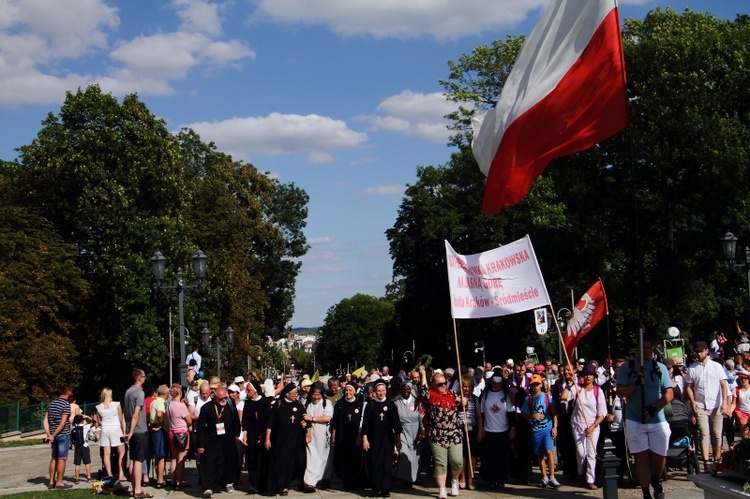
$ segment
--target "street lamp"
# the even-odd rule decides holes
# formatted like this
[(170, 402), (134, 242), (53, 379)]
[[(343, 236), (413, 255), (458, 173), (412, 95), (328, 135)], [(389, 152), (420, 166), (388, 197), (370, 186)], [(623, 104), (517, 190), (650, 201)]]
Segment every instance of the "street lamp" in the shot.
[(213, 348), (209, 348), (210, 340), (210, 332), (207, 328), (203, 328), (202, 333), (204, 347), (208, 350), (215, 350), (217, 359), (217, 375), (221, 380), (221, 360), (222, 352), (226, 352), (231, 348), (234, 337), (234, 331), (230, 326), (225, 330), (226, 338), (226, 344), (222, 345), (219, 337), (216, 338), (216, 346)]
[(738, 238), (730, 232), (727, 232), (721, 239), (725, 260), (726, 266), (741, 275), (747, 272), (748, 288), (748, 296), (750, 300), (750, 247), (745, 247), (745, 261), (736, 262), (735, 260)]
[(191, 257), (193, 263), (195, 276), (198, 282), (191, 285), (185, 283), (181, 267), (177, 269), (177, 282), (173, 285), (167, 285), (163, 284), (167, 259), (159, 250), (151, 257), (150, 261), (154, 278), (157, 282), (154, 285), (154, 289), (158, 289), (171, 298), (177, 297), (179, 316), (180, 362), (178, 366), (180, 373), (180, 382), (183, 387), (187, 387), (187, 370), (185, 346), (185, 333), (184, 312), (183, 307), (185, 297), (190, 297), (199, 289), (205, 287), (205, 277), (207, 256), (199, 248)]
[(249, 349), (248, 359), (249, 361), (249, 370), (252, 371), (252, 361), (254, 357), (259, 363), (260, 362), (263, 351), (262, 347), (257, 345), (252, 345)]

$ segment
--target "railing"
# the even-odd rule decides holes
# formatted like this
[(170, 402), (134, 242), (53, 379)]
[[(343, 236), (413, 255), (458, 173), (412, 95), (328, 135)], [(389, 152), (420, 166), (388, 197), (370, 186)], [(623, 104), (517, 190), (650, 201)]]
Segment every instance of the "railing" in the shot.
[[(0, 405), (0, 435), (11, 432), (19, 432), (23, 433), (37, 431), (43, 429), (43, 420), (46, 409), (49, 403), (45, 402), (29, 405), (21, 405), (17, 402), (12, 404)], [(94, 415), (96, 403), (79, 404), (85, 415)]]

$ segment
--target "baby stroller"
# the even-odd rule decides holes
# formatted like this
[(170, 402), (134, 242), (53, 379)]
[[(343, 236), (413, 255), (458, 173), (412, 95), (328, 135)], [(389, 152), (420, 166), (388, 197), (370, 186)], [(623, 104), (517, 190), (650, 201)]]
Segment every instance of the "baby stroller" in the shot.
[(665, 410), (665, 415), (671, 431), (670, 442), (667, 452), (666, 459), (666, 464), (663, 476), (664, 481), (668, 478), (667, 470), (677, 468), (685, 470), (687, 474), (696, 474), (700, 472), (699, 465), (699, 460), (696, 452), (695, 443), (692, 437), (689, 427), (689, 412), (687, 406), (681, 400), (675, 399), (671, 402), (671, 411), (668, 406)]

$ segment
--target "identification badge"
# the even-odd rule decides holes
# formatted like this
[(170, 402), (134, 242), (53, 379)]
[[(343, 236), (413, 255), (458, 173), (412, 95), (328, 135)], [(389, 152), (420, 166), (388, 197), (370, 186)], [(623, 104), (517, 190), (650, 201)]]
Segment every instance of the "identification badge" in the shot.
[(221, 422), (223, 423), (217, 423), (216, 426), (216, 434), (219, 435), (223, 435), (226, 433), (225, 428), (225, 423)]

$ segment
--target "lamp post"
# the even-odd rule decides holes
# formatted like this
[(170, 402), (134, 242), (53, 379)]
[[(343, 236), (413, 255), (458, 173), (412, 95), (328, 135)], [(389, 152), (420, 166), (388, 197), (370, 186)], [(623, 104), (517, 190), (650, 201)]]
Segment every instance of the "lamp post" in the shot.
[[(558, 310), (556, 319), (560, 331), (566, 330), (567, 328), (568, 321), (572, 313), (568, 308), (562, 308)], [(563, 346), (560, 338), (561, 334), (558, 334), (559, 360), (559, 365), (563, 365)]]
[(216, 345), (213, 349), (209, 347), (210, 341), (210, 332), (207, 328), (203, 328), (202, 333), (204, 347), (208, 350), (215, 350), (217, 359), (217, 375), (221, 380), (221, 360), (222, 352), (226, 352), (231, 348), (234, 337), (234, 331), (230, 326), (225, 330), (226, 338), (226, 344), (222, 345), (219, 337), (216, 338)]
[(205, 286), (205, 279), (207, 256), (199, 248), (191, 257), (193, 263), (195, 276), (198, 282), (191, 285), (185, 283), (181, 267), (177, 269), (176, 283), (172, 285), (163, 284), (167, 259), (159, 250), (150, 259), (153, 275), (156, 281), (153, 288), (161, 290), (166, 295), (173, 298), (176, 294), (178, 303), (179, 325), (180, 357), (178, 368), (180, 372), (180, 382), (183, 387), (187, 387), (187, 370), (185, 344), (184, 299), (191, 296), (199, 289)]
[(750, 247), (745, 247), (745, 261), (738, 262), (735, 260), (738, 238), (730, 232), (727, 232), (721, 239), (726, 266), (740, 275), (747, 273), (748, 289), (748, 299), (750, 300)]
[(254, 357), (258, 362), (260, 362), (263, 351), (262, 347), (257, 345), (252, 345), (254, 346), (250, 346), (249, 351), (248, 357), (249, 363), (249, 370), (252, 371), (252, 361)]

